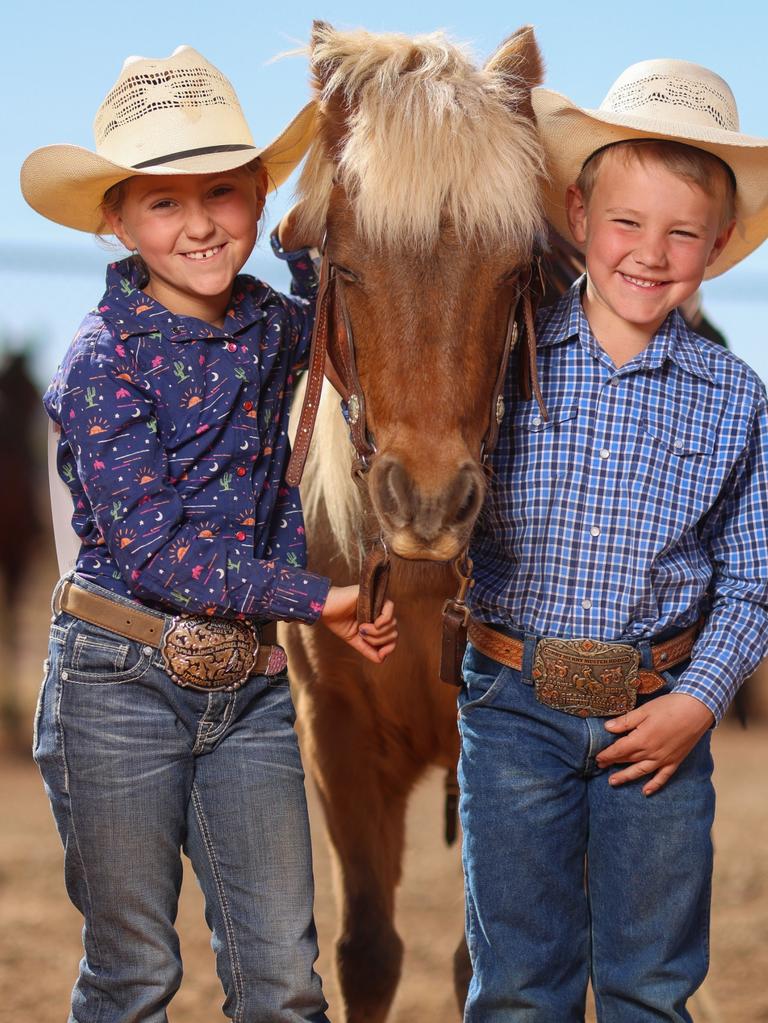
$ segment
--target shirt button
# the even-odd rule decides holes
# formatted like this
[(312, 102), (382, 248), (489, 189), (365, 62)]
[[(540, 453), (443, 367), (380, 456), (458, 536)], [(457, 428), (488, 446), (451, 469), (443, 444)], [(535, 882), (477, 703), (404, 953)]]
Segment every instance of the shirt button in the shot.
[(233, 352), (237, 351), (237, 346), (234, 342), (230, 342), (226, 344), (226, 347), (229, 352)]
[(612, 377), (608, 382), (610, 386), (614, 387), (618, 386), (619, 382), (619, 378), (617, 377)]
[(602, 459), (607, 459), (610, 455), (610, 451), (606, 448), (602, 448), (599, 453), (599, 457)]
[(673, 445), (674, 449), (679, 450), (683, 448), (683, 443), (681, 440), (677, 439), (678, 440), (675, 440)]
[(245, 467), (241, 466), (237, 466), (236, 473), (238, 477), (242, 477), (246, 475), (247, 471)]
[(253, 402), (251, 401), (245, 401), (242, 406), (245, 411), (249, 411), (253, 409)]
[(591, 609), (592, 603), (591, 599), (587, 598), (581, 601), (581, 606), (586, 610)]
[(244, 541), (246, 538), (246, 534), (242, 531), (238, 531), (236, 534), (236, 539), (239, 541)]
[(590, 533), (593, 537), (597, 537), (600, 533), (601, 532), (600, 528), (596, 526), (592, 526), (590, 530)]
[(536, 416), (532, 421), (532, 425), (537, 427), (541, 425), (542, 424), (542, 420), (540, 416)]

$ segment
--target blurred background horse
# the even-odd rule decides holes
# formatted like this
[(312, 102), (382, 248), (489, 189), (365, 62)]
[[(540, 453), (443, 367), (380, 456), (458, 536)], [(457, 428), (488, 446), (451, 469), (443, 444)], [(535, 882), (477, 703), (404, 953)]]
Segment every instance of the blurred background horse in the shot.
[(28, 355), (17, 352), (6, 356), (0, 368), (0, 465), (3, 475), (0, 509), (0, 737), (10, 749), (28, 751), (28, 737), (23, 727), (22, 710), (16, 676), (17, 615), (21, 586), (35, 556), (42, 532), (39, 504), (44, 485), (41, 477), (43, 422), (39, 392), (31, 378)]

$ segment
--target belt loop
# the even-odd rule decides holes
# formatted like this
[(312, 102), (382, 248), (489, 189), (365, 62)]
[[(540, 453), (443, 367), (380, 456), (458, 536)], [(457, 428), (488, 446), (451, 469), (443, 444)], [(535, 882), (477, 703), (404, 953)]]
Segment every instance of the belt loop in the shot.
[(65, 590), (71, 583), (71, 573), (67, 573), (59, 579), (54, 589), (51, 599), (51, 608), (52, 620), (56, 618), (61, 612), (61, 603), (63, 594)]
[(641, 667), (644, 669), (654, 670), (652, 648), (650, 640), (645, 639), (638, 642), (637, 647), (640, 654)]
[(536, 647), (538, 640), (537, 635), (525, 633), (524, 638), (523, 659), (522, 664), (521, 681), (529, 686), (533, 684), (532, 674)]

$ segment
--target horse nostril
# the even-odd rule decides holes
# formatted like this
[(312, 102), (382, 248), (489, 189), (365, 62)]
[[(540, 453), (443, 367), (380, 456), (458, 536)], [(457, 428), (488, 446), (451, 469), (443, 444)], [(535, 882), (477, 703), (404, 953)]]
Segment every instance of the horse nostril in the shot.
[(380, 512), (388, 518), (394, 527), (401, 528), (412, 519), (414, 505), (413, 484), (407, 472), (400, 462), (393, 458), (381, 464), (372, 482)]
[(452, 489), (451, 500), (447, 509), (446, 524), (451, 523), (456, 526), (462, 526), (472, 522), (479, 512), (483, 496), (483, 487), (478, 478), (478, 474), (474, 466), (468, 464), (461, 467)]

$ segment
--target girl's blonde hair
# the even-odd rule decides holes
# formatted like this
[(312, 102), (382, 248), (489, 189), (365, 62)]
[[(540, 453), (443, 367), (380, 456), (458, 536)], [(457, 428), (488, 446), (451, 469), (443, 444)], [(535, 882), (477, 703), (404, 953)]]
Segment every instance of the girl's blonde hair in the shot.
[[(113, 185), (104, 193), (100, 206), (101, 220), (95, 236), (110, 245), (107, 235), (109, 224), (107, 217), (108, 214), (114, 215), (120, 212), (124, 199), (126, 182), (131, 179), (127, 177)], [(257, 158), (237, 169), (236, 172), (244, 171), (250, 174), (255, 178), (261, 173), (263, 166), (261, 159)]]

